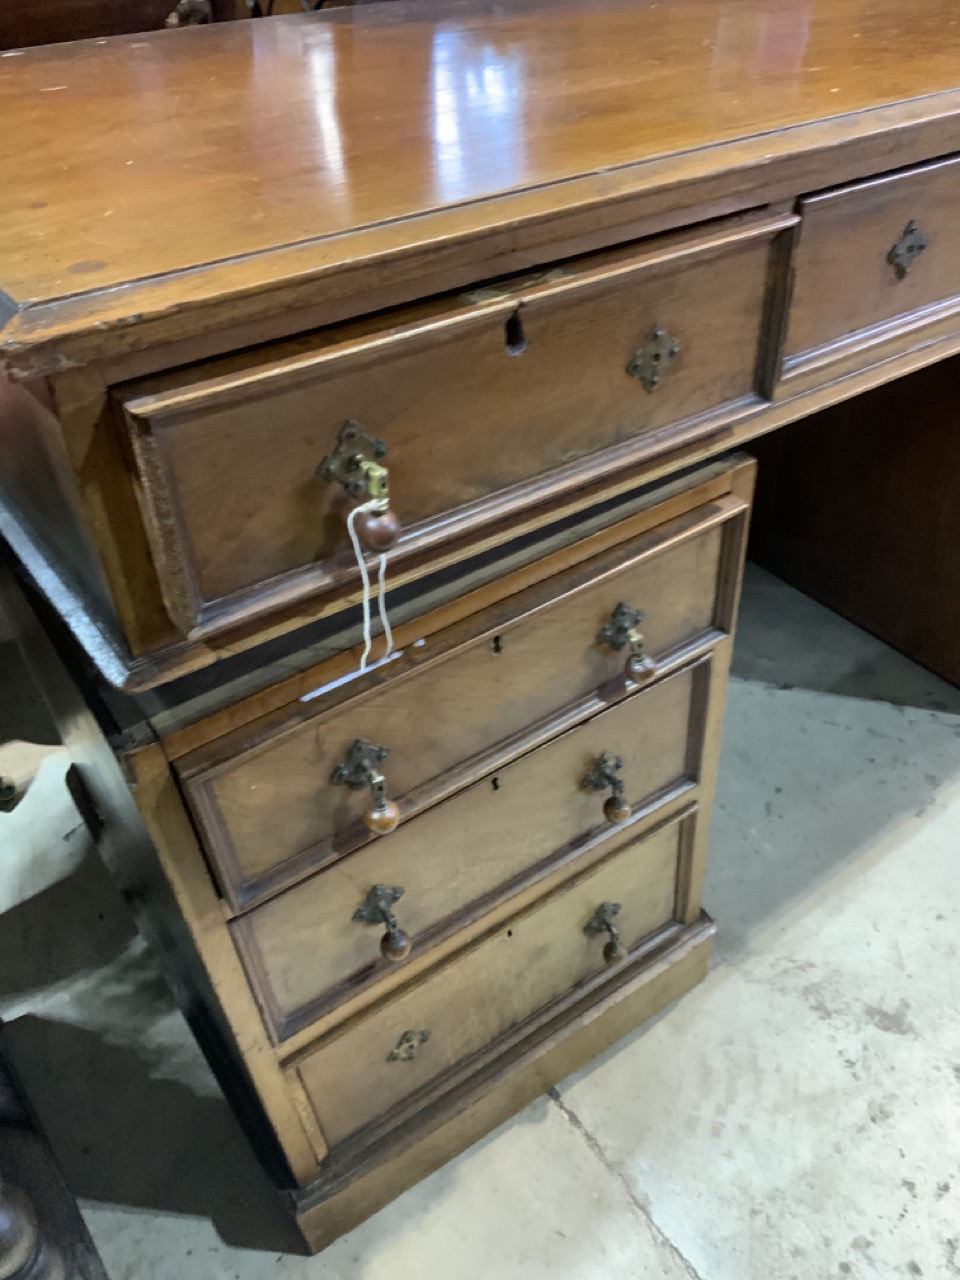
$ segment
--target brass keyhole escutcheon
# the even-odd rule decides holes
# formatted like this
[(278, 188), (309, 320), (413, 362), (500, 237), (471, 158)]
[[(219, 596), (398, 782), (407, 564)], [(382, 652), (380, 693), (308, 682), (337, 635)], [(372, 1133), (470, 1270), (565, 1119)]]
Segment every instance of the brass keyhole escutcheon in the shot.
[(894, 269), (898, 280), (904, 279), (916, 260), (928, 246), (928, 242), (915, 220), (911, 219), (907, 224), (901, 236), (887, 253), (887, 261)]
[(648, 392), (653, 392), (681, 352), (681, 343), (658, 324), (650, 331), (645, 344), (634, 353), (626, 367), (627, 374), (638, 379)]

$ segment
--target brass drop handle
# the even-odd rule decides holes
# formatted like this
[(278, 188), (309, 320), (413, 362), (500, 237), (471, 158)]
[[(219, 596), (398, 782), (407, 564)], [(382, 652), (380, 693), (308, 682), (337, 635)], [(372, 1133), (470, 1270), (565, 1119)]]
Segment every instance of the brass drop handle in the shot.
[(613, 610), (608, 621), (601, 629), (597, 637), (600, 644), (619, 650), (629, 646), (629, 654), (626, 665), (626, 673), (633, 679), (639, 681), (649, 680), (657, 671), (656, 662), (647, 654), (645, 638), (638, 628), (645, 615), (621, 601)]
[(408, 955), (411, 948), (411, 940), (400, 927), (392, 908), (397, 901), (403, 896), (404, 890), (401, 886), (388, 886), (377, 884), (370, 889), (364, 901), (355, 911), (352, 918), (355, 922), (370, 924), (385, 924), (386, 931), (380, 943), (381, 951), (386, 959), (396, 962), (402, 960)]
[(395, 545), (401, 531), (400, 521), (390, 506), (389, 472), (382, 462), (389, 450), (384, 441), (367, 435), (359, 424), (348, 420), (341, 426), (334, 449), (317, 467), (316, 474), (324, 480), (341, 484), (349, 496), (367, 507), (354, 519), (354, 527), (362, 545), (371, 551), (382, 552)]
[(595, 791), (611, 790), (611, 794), (605, 802), (603, 807), (605, 816), (611, 823), (624, 823), (630, 818), (632, 810), (624, 797), (624, 783), (619, 774), (623, 764), (622, 758), (604, 751), (598, 758), (581, 783), (585, 788)]
[(608, 937), (603, 953), (604, 959), (610, 964), (622, 963), (628, 953), (622, 943), (619, 930), (614, 922), (621, 910), (621, 903), (602, 902), (584, 928), (586, 933), (591, 934), (607, 933)]
[(390, 752), (386, 746), (373, 744), (363, 739), (357, 739), (352, 744), (344, 758), (332, 771), (330, 779), (332, 783), (346, 786), (352, 790), (360, 790), (368, 786), (371, 791), (371, 807), (363, 814), (363, 822), (373, 834), (385, 834), (395, 830), (400, 820), (399, 807), (386, 796), (386, 781), (379, 767)]

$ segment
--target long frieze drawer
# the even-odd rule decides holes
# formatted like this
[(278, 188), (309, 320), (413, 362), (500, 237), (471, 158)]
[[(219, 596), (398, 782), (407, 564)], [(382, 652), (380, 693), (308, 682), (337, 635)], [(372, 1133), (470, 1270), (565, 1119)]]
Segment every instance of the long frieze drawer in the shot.
[(449, 640), (441, 632), (429, 645), (416, 649), (383, 674), (364, 678), (365, 691), (345, 700), (342, 686), (331, 697), (296, 703), (286, 714), (229, 734), (181, 761), (178, 768), (224, 893), (236, 911), (370, 838), (362, 819), (373, 807), (371, 788), (337, 781), (337, 770), (358, 740), (388, 749), (389, 755), (375, 768), (384, 776), (388, 799), (405, 814), (416, 811), (415, 789), (613, 682), (648, 681), (668, 654), (729, 627), (736, 582), (722, 567), (735, 561), (745, 525), (746, 503), (731, 497), (669, 522), (481, 613)]
[(299, 1060), (294, 1067), (328, 1145), (333, 1147), (414, 1095), (553, 1003), (574, 998), (586, 984), (615, 974), (644, 940), (675, 918), (678, 889), (691, 846), (695, 813), (690, 812), (640, 839), (630, 840), (584, 875), (524, 913), (504, 921), (476, 943), (353, 1020)]
[[(578, 259), (538, 275), (311, 335), (307, 338), (117, 388), (139, 473), (138, 492), (167, 609), (183, 631), (204, 635), (345, 580), (353, 568), (345, 525), (346, 509), (372, 493), (387, 501), (402, 530), (395, 557), (440, 547), (449, 536), (506, 516), (512, 486), (518, 511), (539, 496), (526, 482), (552, 472), (551, 493), (583, 483), (576, 461), (631, 439), (704, 415), (754, 395), (771, 242), (793, 218), (748, 215)], [(365, 514), (357, 528), (371, 546), (390, 534), (383, 519)]]
[(812, 196), (801, 201), (801, 219), (793, 263), (793, 291), (784, 349), (783, 373), (787, 381), (821, 365), (843, 372), (884, 356), (884, 343), (910, 343), (910, 333), (936, 317), (945, 307), (960, 306), (960, 158), (953, 158)]
[(540, 876), (547, 867), (612, 831), (633, 812), (691, 785), (698, 777), (710, 664), (708, 657), (600, 714), (415, 819), (232, 922), (234, 937), (273, 1034), (281, 1041), (359, 988), (374, 983), (461, 926), (467, 915), (474, 917)]

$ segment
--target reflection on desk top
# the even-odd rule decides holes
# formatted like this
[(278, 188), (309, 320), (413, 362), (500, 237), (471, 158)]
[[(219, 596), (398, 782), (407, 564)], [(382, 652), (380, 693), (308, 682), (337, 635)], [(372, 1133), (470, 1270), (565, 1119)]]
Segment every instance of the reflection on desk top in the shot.
[[(136, 348), (129, 332), (151, 315), (205, 305), (225, 294), (265, 294), (278, 281), (325, 277), (359, 260), (472, 237), (579, 208), (644, 196), (629, 216), (662, 211), (668, 189), (674, 204), (722, 199), (723, 210), (786, 194), (775, 185), (787, 160), (797, 181), (799, 157), (846, 149), (846, 167), (827, 179), (860, 176), (954, 149), (960, 117), (960, 13), (954, 0), (510, 0), (396, 0), (330, 12), (16, 51), (0, 57), (0, 104), (4, 182), (0, 197), (0, 287), (8, 295), (2, 349), (7, 363), (26, 372), (23, 351), (97, 326), (102, 341), (82, 358)], [(63, 351), (48, 366), (81, 362)], [(102, 336), (119, 327), (113, 347)]]

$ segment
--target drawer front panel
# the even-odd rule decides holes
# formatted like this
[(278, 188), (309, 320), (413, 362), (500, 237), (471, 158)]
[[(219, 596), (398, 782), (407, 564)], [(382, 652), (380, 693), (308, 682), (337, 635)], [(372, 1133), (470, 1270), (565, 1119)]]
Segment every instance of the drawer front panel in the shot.
[(619, 849), (592, 870), (525, 913), (503, 922), (478, 942), (353, 1021), (303, 1058), (295, 1068), (329, 1146), (333, 1146), (404, 1101), (517, 1025), (587, 981), (618, 969), (603, 959), (608, 934), (585, 929), (603, 903), (620, 904), (614, 921), (627, 953), (675, 916), (678, 882), (692, 835), (693, 815), (689, 815)]
[(321, 701), (294, 706), (289, 722), (274, 726), (265, 741), (254, 727), (181, 764), (180, 771), (224, 891), (234, 909), (249, 905), (268, 891), (367, 839), (361, 816), (370, 805), (370, 789), (352, 790), (330, 778), (356, 738), (384, 745), (391, 752), (382, 766), (390, 798), (400, 801), (405, 812), (417, 804), (404, 798), (445, 772), (624, 676), (629, 647), (600, 642), (600, 633), (621, 601), (644, 614), (640, 627), (652, 661), (729, 625), (730, 596), (736, 584), (722, 576), (724, 539), (741, 537), (745, 510), (734, 509), (722, 524), (715, 508), (675, 521), (559, 576), (545, 605), (543, 586), (492, 609), (477, 621), (474, 640), (409, 670), (326, 712)]
[(611, 793), (586, 789), (583, 780), (604, 752), (621, 757), (625, 799), (635, 809), (696, 780), (710, 663), (707, 658), (623, 702), (499, 771), (233, 922), (231, 928), (276, 1038), (285, 1039), (345, 996), (395, 970), (395, 964), (380, 954), (385, 925), (356, 922), (354, 915), (375, 885), (400, 886), (404, 894), (393, 908), (399, 925), (412, 941), (414, 957), (457, 928), (467, 910), (473, 916), (536, 877), (553, 858), (572, 854), (589, 836), (617, 830), (605, 815), (604, 802)]
[(818, 352), (827, 357), (834, 346), (838, 357), (846, 352), (847, 338), (886, 325), (894, 336), (898, 325), (909, 326), (918, 312), (960, 296), (960, 222), (955, 214), (960, 203), (960, 160), (949, 160), (811, 197), (802, 203), (802, 215), (794, 262), (794, 285), (785, 350), (785, 375), (789, 374)]
[[(741, 220), (720, 229), (692, 232), (584, 259), (494, 300), (435, 304), (419, 322), (395, 316), (294, 345), (298, 352), (218, 375), (215, 363), (197, 384), (176, 386), (176, 377), (120, 390), (139, 468), (142, 505), (168, 608), (181, 629), (212, 629), (259, 615), (273, 605), (351, 578), (355, 572), (344, 527), (344, 489), (316, 472), (348, 419), (388, 446), (391, 504), (405, 529), (393, 557), (437, 545), (452, 529), (464, 531), (505, 513), (492, 496), (619, 443), (754, 395), (770, 241), (782, 222)], [(518, 508), (538, 496), (523, 488), (515, 495)]]

